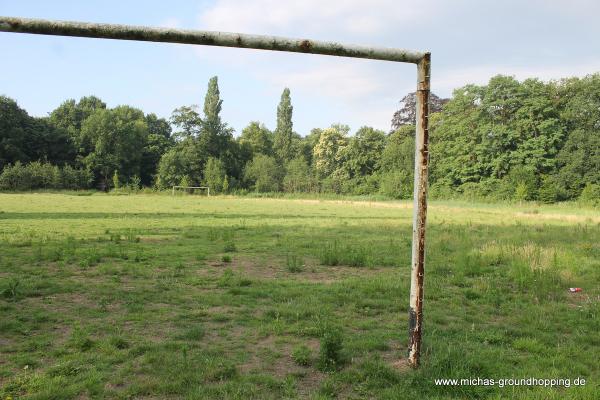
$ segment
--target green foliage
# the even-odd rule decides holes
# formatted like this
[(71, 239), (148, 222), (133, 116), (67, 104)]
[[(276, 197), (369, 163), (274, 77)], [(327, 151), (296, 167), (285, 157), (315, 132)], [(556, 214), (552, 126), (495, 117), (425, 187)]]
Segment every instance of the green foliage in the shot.
[(367, 247), (352, 245), (340, 245), (336, 239), (333, 243), (326, 243), (321, 249), (319, 256), (319, 260), (322, 265), (333, 266), (344, 265), (352, 267), (363, 267), (371, 265), (371, 255)]
[(538, 192), (538, 198), (541, 202), (546, 203), (554, 203), (559, 200), (560, 195), (558, 182), (552, 177), (549, 176), (542, 178), (542, 182)]
[(112, 179), (113, 187), (116, 191), (117, 190), (120, 188), (120, 182), (118, 172), (119, 171), (115, 170)]
[(192, 139), (188, 138), (180, 142), (165, 153), (161, 158), (158, 167), (157, 177), (160, 183), (160, 187), (164, 188), (176, 185), (180, 185), (184, 176), (188, 181), (186, 186), (193, 184), (200, 183), (202, 172), (201, 166), (203, 163), (203, 157), (199, 150), (197, 143)]
[(2, 291), (3, 297), (10, 300), (16, 300), (19, 295), (19, 287), (21, 283), (19, 279), (15, 278), (8, 279), (5, 287)]
[[(412, 94), (405, 98), (408, 107), (394, 117), (395, 131), (388, 134), (369, 127), (361, 127), (351, 136), (349, 126), (338, 124), (325, 129), (315, 128), (305, 138), (293, 131), (293, 111), (289, 89), (284, 89), (277, 110), (277, 126), (273, 134), (259, 121), (252, 121), (235, 140), (232, 129), (220, 118), (223, 105), (216, 76), (209, 80), (201, 116), (198, 106), (183, 106), (174, 110), (170, 120), (176, 133), (166, 120), (125, 105), (110, 109), (98, 97), (90, 96), (64, 102), (46, 118), (33, 118), (13, 100), (0, 96), (0, 169), (7, 170), (1, 188), (10, 189), (111, 187), (114, 171), (118, 173), (120, 184), (129, 190), (154, 184), (161, 189), (180, 183), (185, 176), (190, 185), (208, 184), (214, 192), (318, 192), (358, 195), (380, 194), (392, 198), (411, 198), (414, 169), (414, 114)], [(496, 75), (485, 85), (467, 85), (454, 91), (453, 97), (430, 116), (430, 193), (433, 198), (463, 197), (470, 199), (553, 202), (578, 199), (586, 186), (600, 184), (600, 100), (597, 94), (600, 89), (600, 74), (545, 83), (537, 79), (519, 81), (512, 77)], [(37, 162), (53, 165), (48, 172), (35, 171), (32, 177), (19, 178), (22, 166)]]
[(140, 174), (143, 150), (147, 139), (148, 129), (143, 113), (139, 110), (126, 106), (120, 106), (110, 110), (102, 109), (96, 111), (83, 121), (81, 132), (81, 140), (85, 142), (94, 143), (90, 153), (83, 158), (83, 162), (89, 170), (93, 172), (100, 183), (104, 187), (109, 187), (110, 178), (117, 169), (121, 179), (128, 181), (132, 176)]
[(204, 170), (204, 182), (210, 189), (216, 193), (220, 193), (224, 191), (223, 184), (226, 177), (226, 173), (224, 165), (222, 161), (213, 157), (209, 157), (206, 163)]
[(413, 177), (405, 171), (401, 170), (397, 171), (392, 170), (380, 174), (379, 179), (379, 192), (382, 194), (395, 199), (407, 199), (412, 198), (413, 192)]
[(286, 173), (283, 180), (283, 190), (290, 193), (303, 192), (315, 192), (318, 188), (318, 184), (315, 177), (314, 177), (310, 167), (303, 157), (297, 157), (286, 164)]
[(0, 172), (6, 166), (17, 162), (26, 163), (38, 160), (50, 161), (54, 164), (61, 165), (73, 162), (75, 158), (75, 148), (67, 130), (53, 125), (48, 118), (34, 118), (28, 115), (26, 111), (20, 108), (14, 100), (4, 96), (0, 96)]
[(38, 161), (23, 165), (19, 161), (14, 165), (9, 165), (5, 167), (0, 175), (0, 190), (15, 190), (19, 191), (41, 189), (85, 189), (89, 188), (92, 180), (91, 174), (86, 170), (77, 170), (68, 165), (62, 168), (46, 163), (42, 163)]
[(344, 131), (335, 127), (331, 127), (322, 131), (319, 136), (319, 140), (316, 144), (313, 150), (313, 161), (317, 173), (320, 178), (330, 177), (334, 172), (343, 162), (344, 149), (348, 144), (348, 140)]
[(227, 175), (225, 175), (223, 179), (222, 188), (222, 192), (226, 194), (227, 193), (229, 192), (230, 188), (229, 180)]
[(286, 267), (287, 271), (293, 273), (302, 272), (304, 268), (304, 262), (302, 258), (294, 254), (290, 254), (286, 255)]
[(305, 345), (299, 345), (294, 348), (291, 355), (292, 358), (297, 365), (304, 366), (308, 366), (311, 364), (311, 360), (312, 356), (310, 348)]
[(600, 184), (587, 184), (580, 194), (579, 198), (580, 202), (595, 205), (600, 205)]
[(320, 343), (319, 357), (317, 363), (318, 369), (325, 372), (329, 372), (337, 370), (343, 363), (341, 351), (343, 344), (343, 337), (341, 329), (331, 324), (326, 324), (323, 329), (321, 336)]
[(281, 169), (274, 158), (260, 154), (248, 163), (245, 169), (245, 178), (249, 185), (254, 188), (258, 192), (275, 192), (279, 190), (281, 178)]
[(238, 140), (241, 146), (246, 149), (250, 154), (254, 155), (261, 154), (269, 156), (273, 156), (273, 134), (262, 124), (256, 121), (253, 121), (246, 127), (242, 131), (241, 135)]
[(199, 135), (202, 124), (202, 120), (199, 113), (197, 111), (197, 106), (183, 106), (174, 110), (171, 115), (170, 122), (179, 129), (174, 133), (174, 137), (179, 140), (183, 140), (196, 137)]
[(293, 107), (291, 103), (290, 92), (289, 88), (285, 88), (282, 93), (280, 102), (277, 109), (277, 126), (274, 133), (274, 142), (273, 144), (274, 152), (280, 162), (285, 163), (293, 158), (292, 138), (293, 132), (293, 126), (292, 119)]
[(349, 178), (359, 177), (363, 177), (374, 174), (379, 165), (381, 156), (386, 144), (386, 137), (384, 132), (368, 127), (362, 126), (349, 141), (348, 145), (339, 151), (344, 152), (339, 156), (344, 162), (341, 168), (345, 169)]
[(523, 182), (519, 182), (516, 187), (515, 190), (514, 199), (520, 202), (526, 200), (530, 197), (527, 185)]

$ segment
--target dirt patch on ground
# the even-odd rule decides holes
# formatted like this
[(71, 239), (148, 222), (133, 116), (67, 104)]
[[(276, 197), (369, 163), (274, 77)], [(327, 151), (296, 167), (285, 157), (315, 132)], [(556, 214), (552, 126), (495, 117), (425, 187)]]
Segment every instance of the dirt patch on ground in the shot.
[[(280, 337), (270, 335), (265, 337), (259, 338), (252, 343), (248, 345), (248, 360), (244, 363), (240, 365), (239, 370), (241, 374), (250, 374), (255, 373), (262, 374), (266, 373), (279, 379), (283, 379), (287, 376), (292, 375), (297, 379), (297, 385), (300, 398), (308, 398), (318, 389), (325, 376), (325, 374), (315, 369), (314, 365), (312, 366), (300, 366), (295, 363), (291, 356), (293, 349), (292, 338)], [(302, 342), (311, 349), (313, 356), (318, 355), (318, 341), (315, 339), (309, 339)]]
[(218, 273), (228, 268), (248, 278), (289, 280), (301, 282), (319, 283), (323, 283), (327, 284), (350, 278), (372, 277), (383, 271), (388, 270), (387, 268), (378, 267), (374, 268), (363, 268), (343, 266), (330, 266), (312, 265), (308, 264), (303, 266), (301, 271), (297, 272), (289, 272), (284, 265), (284, 261), (279, 261), (276, 259), (260, 260), (238, 256), (234, 256), (231, 263), (224, 263), (216, 260), (207, 262), (208, 268), (199, 269), (197, 272), (204, 276)]

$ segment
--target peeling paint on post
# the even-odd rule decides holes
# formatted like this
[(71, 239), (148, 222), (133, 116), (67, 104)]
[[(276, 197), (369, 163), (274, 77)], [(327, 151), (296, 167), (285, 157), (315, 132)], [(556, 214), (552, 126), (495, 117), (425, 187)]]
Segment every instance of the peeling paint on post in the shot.
[(423, 57), (425, 53), (411, 50), (353, 45), (346, 45), (335, 42), (331, 42), (270, 36), (212, 31), (190, 30), (154, 27), (68, 21), (54, 21), (39, 19), (17, 18), (0, 16), (0, 31), (22, 33), (127, 40), (161, 42), (243, 48), (315, 54), (346, 57), (371, 59), (411, 63), (418, 63)]
[(423, 316), (423, 294), (425, 247), (425, 233), (427, 208), (428, 164), (429, 160), (428, 141), (429, 96), (430, 92), (430, 55), (428, 52), (417, 65), (418, 72), (416, 100), (416, 112), (417, 116), (416, 125), (414, 187), (413, 227), (411, 281), (409, 319), (409, 338), (408, 361), (411, 366), (418, 367), (420, 358)]
[(418, 367), (421, 348), (424, 264), (425, 256), (425, 229), (427, 206), (428, 140), (429, 95), (430, 91), (430, 53), (399, 49), (339, 44), (341, 43), (258, 35), (235, 33), (110, 24), (19, 18), (0, 16), (0, 31), (18, 33), (142, 41), (242, 48), (369, 59), (417, 64), (418, 73), (415, 166), (411, 284), (409, 322), (410, 342), (408, 360), (413, 367)]

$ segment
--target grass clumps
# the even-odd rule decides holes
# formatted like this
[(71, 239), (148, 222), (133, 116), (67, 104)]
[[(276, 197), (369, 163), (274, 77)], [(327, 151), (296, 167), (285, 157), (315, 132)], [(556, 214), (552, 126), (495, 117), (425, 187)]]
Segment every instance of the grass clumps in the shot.
[(299, 345), (293, 349), (291, 356), (294, 361), (297, 365), (304, 366), (308, 366), (311, 364), (311, 360), (312, 356), (311, 351), (306, 345)]
[(304, 269), (304, 263), (303, 259), (295, 255), (292, 255), (288, 254), (286, 258), (286, 269), (288, 272), (295, 273), (302, 272)]
[(353, 267), (369, 267), (373, 266), (373, 258), (368, 248), (357, 245), (349, 245), (343, 246), (339, 245), (337, 241), (334, 241), (333, 244), (326, 244), (321, 250), (319, 257), (320, 262), (322, 265), (331, 266), (345, 265)]
[(332, 325), (325, 325), (321, 334), (319, 356), (317, 363), (317, 366), (320, 371), (327, 372), (337, 371), (343, 363), (342, 353), (341, 353), (343, 345), (343, 334), (340, 328)]
[(12, 301), (16, 300), (19, 295), (20, 291), (19, 288), (20, 284), (20, 280), (19, 280), (15, 278), (10, 278), (12, 279), (9, 279), (5, 287), (2, 292), (3, 297), (7, 299)]

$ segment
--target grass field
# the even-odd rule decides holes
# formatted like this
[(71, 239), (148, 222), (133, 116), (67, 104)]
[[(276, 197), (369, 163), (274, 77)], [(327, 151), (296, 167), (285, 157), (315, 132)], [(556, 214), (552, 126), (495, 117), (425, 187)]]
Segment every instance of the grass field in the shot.
[[(421, 369), (413, 370), (397, 360), (406, 357), (412, 210), (408, 202), (365, 202), (146, 195), (116, 196), (107, 195), (75, 196), (59, 194), (0, 194), (0, 399), (138, 398), (159, 399), (238, 399), (323, 398), (444, 399), (448, 398), (521, 399), (598, 399), (600, 375), (600, 211), (569, 206), (501, 206), (432, 201), (429, 214), (425, 294), (424, 352)], [(586, 386), (557, 387), (435, 386), (434, 378), (586, 378)], [(568, 287), (582, 287), (581, 293), (568, 293)]]

